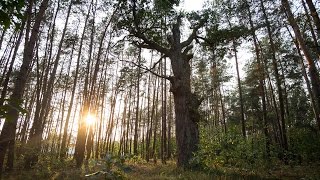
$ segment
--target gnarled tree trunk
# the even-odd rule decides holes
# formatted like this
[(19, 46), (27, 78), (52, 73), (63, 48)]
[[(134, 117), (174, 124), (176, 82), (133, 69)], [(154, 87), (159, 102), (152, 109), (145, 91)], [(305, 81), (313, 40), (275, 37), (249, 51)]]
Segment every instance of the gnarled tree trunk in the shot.
[(180, 40), (179, 18), (178, 23), (174, 25), (172, 30), (173, 34), (172, 42), (171, 40), (172, 49), (169, 53), (169, 57), (171, 61), (172, 68), (174, 76), (170, 79), (171, 83), (171, 87), (170, 90), (173, 94), (174, 98), (176, 121), (176, 136), (178, 151), (178, 159), (177, 164), (181, 167), (189, 167), (189, 161), (192, 157), (193, 153), (197, 151), (199, 142), (199, 133), (198, 124), (200, 116), (198, 109), (200, 102), (196, 95), (191, 92), (191, 70), (189, 62), (193, 55), (187, 54), (188, 50), (193, 47), (188, 47), (182, 52), (183, 45)]

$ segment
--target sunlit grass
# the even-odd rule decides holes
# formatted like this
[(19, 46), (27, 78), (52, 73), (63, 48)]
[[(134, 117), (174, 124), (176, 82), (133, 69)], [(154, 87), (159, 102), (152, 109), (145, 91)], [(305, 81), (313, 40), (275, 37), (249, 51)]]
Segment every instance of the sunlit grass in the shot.
[(185, 179), (190, 179), (190, 180), (194, 179), (203, 180), (210, 179), (214, 179), (214, 175), (199, 171), (185, 171), (181, 168), (177, 168), (175, 162), (171, 161), (168, 161), (167, 164), (161, 164), (161, 162), (157, 163), (158, 164), (150, 163), (143, 163), (131, 164), (134, 170), (131, 173), (127, 174), (127, 178), (130, 179), (137, 180), (141, 179), (148, 180), (157, 179), (162, 180), (162, 179), (166, 180)]
[[(254, 172), (239, 168), (231, 167), (215, 167), (205, 170), (184, 170), (181, 168), (177, 168), (176, 163), (171, 160), (164, 164), (158, 161), (155, 165), (152, 160), (148, 163), (143, 160), (128, 159), (122, 164), (117, 164), (116, 161), (111, 161), (113, 165), (106, 169), (106, 160), (95, 160), (91, 159), (88, 163), (81, 168), (75, 168), (74, 162), (72, 159), (68, 159), (62, 162), (53, 158), (43, 157), (35, 167), (30, 170), (18, 169), (4, 175), (3, 179), (19, 179), (23, 180), (28, 179), (94, 179), (107, 179), (150, 180), (156, 179), (163, 180), (188, 179), (192, 180), (221, 179), (219, 180), (236, 179), (319, 179), (319, 168), (318, 164), (302, 165), (292, 167), (288, 166), (279, 165), (267, 170), (259, 167), (255, 168)], [(104, 172), (102, 171), (113, 173), (109, 179), (110, 174), (96, 173), (97, 172)], [(96, 174), (89, 177), (86, 176), (89, 174)]]

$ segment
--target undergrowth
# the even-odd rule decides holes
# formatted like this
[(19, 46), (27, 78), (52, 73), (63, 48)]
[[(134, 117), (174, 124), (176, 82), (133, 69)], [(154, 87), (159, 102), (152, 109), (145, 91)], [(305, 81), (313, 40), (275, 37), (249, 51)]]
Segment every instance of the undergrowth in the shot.
[(97, 160), (91, 159), (85, 162), (82, 168), (76, 168), (72, 159), (68, 159), (63, 162), (53, 158), (48, 158), (48, 156), (41, 156), (37, 165), (29, 170), (25, 170), (20, 167), (16, 167), (14, 171), (4, 174), (3, 179), (13, 180), (18, 179), (24, 180), (33, 179), (31, 180), (40, 179), (71, 179), (118, 179), (149, 180), (156, 179), (163, 180), (188, 179), (192, 180), (221, 179), (302, 179), (319, 179), (320, 166), (316, 164), (295, 165), (297, 166), (279, 164), (268, 168), (264, 166), (254, 168), (248, 168), (244, 167), (218, 164), (209, 164), (201, 169), (193, 170), (190, 169), (186, 170), (176, 167), (176, 163), (172, 160), (166, 162), (166, 164), (159, 163), (147, 162), (138, 156), (115, 156), (109, 155), (102, 159)]

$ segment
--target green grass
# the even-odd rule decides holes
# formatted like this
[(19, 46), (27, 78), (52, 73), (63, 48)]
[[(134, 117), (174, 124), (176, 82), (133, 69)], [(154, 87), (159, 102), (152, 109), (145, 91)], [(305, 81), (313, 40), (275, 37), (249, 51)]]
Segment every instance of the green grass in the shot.
[(214, 177), (213, 176), (207, 173), (198, 171), (183, 171), (182, 169), (176, 168), (176, 167), (175, 163), (171, 162), (167, 162), (167, 164), (161, 164), (145, 163), (131, 164), (133, 171), (127, 174), (127, 178), (134, 180), (139, 180), (144, 179), (142, 180), (161, 179), (165, 180), (184, 179), (191, 179), (189, 180), (196, 179), (211, 179)]
[[(217, 167), (203, 171), (198, 171), (184, 170), (180, 168), (177, 168), (175, 162), (169, 161), (165, 164), (159, 163), (155, 164), (146, 162), (141, 160), (137, 161), (130, 160), (121, 165), (113, 164), (111, 169), (107, 170), (106, 166), (103, 161), (90, 160), (88, 164), (80, 169), (75, 168), (71, 161), (64, 163), (48, 164), (40, 162), (35, 168), (28, 170), (15, 169), (13, 172), (5, 173), (2, 179), (15, 180), (20, 180), (56, 179), (102, 179), (112, 179), (147, 180), (174, 180), (178, 179), (191, 180), (219, 179), (223, 180), (228, 179), (320, 179), (320, 168), (319, 164), (312, 164), (301, 166), (283, 166), (285, 165), (273, 166), (268, 169), (262, 168), (258, 168), (254, 170), (247, 170), (242, 168), (228, 167)], [(85, 176), (89, 174), (93, 174), (88, 177)], [(94, 175), (95, 172), (100, 172)]]

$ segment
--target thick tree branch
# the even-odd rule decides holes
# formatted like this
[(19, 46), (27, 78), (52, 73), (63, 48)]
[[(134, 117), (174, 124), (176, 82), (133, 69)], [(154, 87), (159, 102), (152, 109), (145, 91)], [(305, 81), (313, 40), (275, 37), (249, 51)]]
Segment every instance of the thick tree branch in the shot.
[(190, 45), (188, 46), (184, 49), (183, 54), (187, 55), (188, 51), (190, 51), (193, 47), (193, 45)]
[(172, 77), (170, 76), (166, 76), (160, 75), (148, 68), (142, 65), (136, 63), (132, 61), (123, 60), (119, 60), (121, 61), (130, 63), (137, 67), (138, 67), (142, 69), (146, 70), (146, 72), (149, 72), (156, 76), (160, 78), (163, 78), (171, 81), (172, 79)]
[(164, 56), (161, 56), (159, 60), (155, 63), (154, 62), (153, 66), (149, 69), (152, 70), (156, 67), (156, 65), (160, 63), (163, 59), (164, 57), (165, 59), (166, 55), (162, 55)]
[(133, 33), (134, 36), (142, 40), (144, 44), (139, 45), (144, 48), (150, 49), (154, 49), (168, 56), (169, 54), (169, 49), (163, 47), (157, 43), (149, 39), (143, 34), (139, 31), (132, 30), (134, 31), (130, 32)]
[(200, 20), (199, 24), (195, 27), (194, 27), (192, 32), (186, 41), (185, 41), (181, 43), (181, 47), (185, 47), (191, 44), (193, 40), (197, 38), (197, 32), (200, 28), (204, 26), (204, 25), (207, 21), (207, 18)]
[(206, 43), (211, 46), (215, 46), (216, 44), (213, 42), (209, 40), (208, 39), (208, 38), (203, 37), (199, 36), (196, 36), (196, 39), (200, 39), (204, 41)]
[[(136, 46), (140, 48), (143, 48), (152, 50), (156, 50), (161, 53), (164, 54), (166, 55), (164, 56), (168, 56), (169, 50), (167, 49), (160, 50), (159, 48), (163, 48), (159, 45), (159, 46), (160, 47), (156, 48), (156, 42), (153, 46), (153, 44), (149, 44), (151, 43), (155, 43), (153, 41), (149, 41), (149, 42), (150, 43), (146, 43), (146, 41), (145, 41), (141, 43), (136, 41), (132, 41), (132, 43)], [(134, 35), (132, 36), (137, 37), (143, 40), (143, 39), (137, 36), (138, 35)]]
[(154, 49), (164, 54), (169, 55), (169, 49), (163, 47), (154, 41), (151, 40), (146, 37), (144, 33), (142, 33), (140, 27), (139, 28), (139, 23), (137, 15), (136, 4), (136, 0), (134, 0), (133, 3), (132, 14), (133, 12), (133, 22), (135, 27), (132, 29), (131, 29), (130, 33), (131, 33), (136, 37), (142, 40), (143, 40), (144, 43), (143, 48), (152, 49)]

